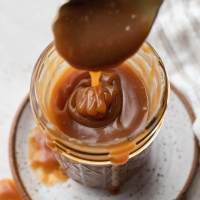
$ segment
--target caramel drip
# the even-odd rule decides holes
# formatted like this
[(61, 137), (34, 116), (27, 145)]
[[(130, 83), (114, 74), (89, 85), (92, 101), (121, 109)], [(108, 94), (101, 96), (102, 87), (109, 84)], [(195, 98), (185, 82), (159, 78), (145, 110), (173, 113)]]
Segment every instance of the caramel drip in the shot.
[(5, 180), (0, 180), (0, 200), (22, 200), (22, 199), (19, 194), (16, 188), (16, 186), (13, 180), (7, 179), (3, 179)]
[(32, 169), (34, 171), (41, 182), (42, 183), (47, 186), (52, 186), (58, 183), (63, 182), (67, 180), (67, 177), (64, 176), (60, 169), (59, 163), (56, 159), (54, 154), (46, 144), (46, 138), (42, 132), (37, 126), (36, 128), (32, 130), (29, 136), (29, 162)]
[(123, 165), (127, 163), (129, 158), (130, 152), (131, 154), (134, 148), (134, 144), (132, 143), (126, 143), (119, 146), (116, 146), (116, 147), (109, 150), (110, 152), (110, 161), (115, 165)]
[(95, 72), (90, 71), (89, 74), (90, 72), (91, 82), (91, 86), (94, 87), (98, 86), (100, 84), (100, 80), (102, 73), (101, 71), (96, 72), (94, 71)]

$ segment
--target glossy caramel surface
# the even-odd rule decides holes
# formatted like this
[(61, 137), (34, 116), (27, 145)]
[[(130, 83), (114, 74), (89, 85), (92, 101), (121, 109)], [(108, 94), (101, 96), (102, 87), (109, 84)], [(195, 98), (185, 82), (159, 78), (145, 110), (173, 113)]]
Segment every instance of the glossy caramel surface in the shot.
[[(76, 112), (81, 113), (76, 106), (79, 102), (84, 104), (84, 99), (89, 98), (87, 91), (76, 99), (76, 101), (71, 102), (75, 91), (76, 92), (80, 85), (83, 89), (91, 86), (91, 80), (89, 74), (89, 72), (77, 70), (72, 68), (68, 69), (62, 76), (55, 85), (49, 104), (49, 115), (51, 119), (57, 126), (61, 130), (70, 137), (83, 141), (91, 143), (110, 143), (121, 139), (122, 138), (130, 137), (140, 132), (144, 127), (146, 123), (148, 112), (148, 100), (145, 87), (143, 83), (128, 64), (124, 64), (111, 70), (103, 71), (105, 75), (104, 79), (102, 75), (101, 84), (104, 80), (107, 88), (109, 84), (110, 79), (112, 91), (116, 90), (119, 99), (113, 98), (107, 109), (108, 114), (111, 107), (114, 114), (107, 118), (105, 114), (94, 117), (84, 115), (84, 119), (88, 119), (87, 124), (82, 122), (79, 116), (72, 115)], [(70, 110), (70, 105), (74, 105), (74, 110)], [(116, 83), (116, 89), (112, 86)], [(112, 107), (113, 102), (117, 104)], [(93, 125), (97, 123), (97, 128)], [(85, 110), (81, 112), (87, 113)], [(104, 101), (109, 101), (104, 98)], [(88, 105), (86, 102), (84, 106)], [(85, 106), (84, 109), (88, 110)], [(94, 110), (96, 110), (96, 106)]]

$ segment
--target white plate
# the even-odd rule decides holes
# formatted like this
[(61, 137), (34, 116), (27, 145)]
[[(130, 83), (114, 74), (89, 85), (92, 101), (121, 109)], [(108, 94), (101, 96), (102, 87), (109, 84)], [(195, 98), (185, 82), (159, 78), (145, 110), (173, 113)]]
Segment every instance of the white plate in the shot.
[(24, 194), (24, 199), (33, 200), (148, 200), (172, 200), (180, 198), (189, 186), (193, 177), (197, 164), (197, 151), (196, 142), (191, 127), (192, 110), (184, 98), (173, 91), (171, 95), (170, 101), (164, 125), (159, 136), (154, 143), (150, 161), (148, 166), (145, 167), (144, 170), (131, 180), (122, 188), (122, 192), (116, 196), (111, 195), (105, 191), (83, 187), (79, 184), (69, 179), (66, 183), (59, 184), (51, 187), (42, 186), (32, 172), (28, 164), (28, 134), (35, 125), (34, 123), (28, 98), (24, 101), (17, 114), (12, 126), (10, 141), (10, 161), (13, 175), (21, 192)]

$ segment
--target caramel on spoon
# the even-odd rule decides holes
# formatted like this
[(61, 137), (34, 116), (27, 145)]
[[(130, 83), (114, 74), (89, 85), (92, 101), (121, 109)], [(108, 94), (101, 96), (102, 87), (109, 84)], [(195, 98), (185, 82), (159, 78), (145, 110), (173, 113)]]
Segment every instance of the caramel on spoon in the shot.
[(53, 30), (55, 38), (55, 43), (58, 53), (73, 66), (77, 68), (84, 69), (91, 71), (95, 71), (116, 66), (135, 53), (145, 40), (149, 33), (163, 0), (71, 0), (60, 8), (57, 18), (53, 26)]

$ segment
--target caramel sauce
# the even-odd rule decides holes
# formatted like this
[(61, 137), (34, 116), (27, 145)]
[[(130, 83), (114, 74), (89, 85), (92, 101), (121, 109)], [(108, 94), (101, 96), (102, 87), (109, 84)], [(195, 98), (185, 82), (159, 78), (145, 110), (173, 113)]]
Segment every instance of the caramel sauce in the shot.
[[(86, 116), (88, 120), (86, 125), (77, 119), (79, 116), (74, 119), (73, 113), (70, 112), (69, 105), (77, 105), (77, 101), (70, 101), (70, 100), (78, 86), (84, 87), (84, 84), (91, 86), (90, 76), (88, 72), (72, 69), (67, 70), (56, 84), (52, 93), (49, 105), (49, 115), (51, 119), (57, 126), (62, 131), (69, 136), (85, 142), (94, 144), (97, 143), (105, 143), (120, 142), (122, 139), (135, 136), (143, 129), (146, 123), (148, 112), (148, 100), (144, 84), (134, 72), (128, 64), (124, 64), (111, 70), (103, 71), (101, 77), (101, 85), (104, 80), (106, 86), (111, 87), (111, 90), (117, 90), (114, 92), (118, 92), (119, 99), (110, 101), (116, 103), (112, 111), (117, 113), (109, 122), (110, 116), (108, 119), (107, 123), (103, 123), (106, 115), (101, 118), (90, 117)], [(82, 103), (84, 98), (88, 98), (88, 93), (83, 94), (77, 99)], [(114, 88), (112, 83), (116, 83)], [(109, 80), (112, 84), (108, 85)], [(94, 124), (98, 124), (95, 128)]]
[(91, 72), (93, 71), (89, 72), (90, 73), (91, 81), (91, 85), (92, 87), (96, 87), (99, 86), (100, 82), (100, 79), (102, 74), (101, 70), (100, 72)]
[(115, 67), (121, 63), (136, 52), (142, 44), (150, 31), (152, 25), (162, 1), (163, 0), (86, 0), (71, 0), (64, 4), (59, 10), (58, 15), (53, 26), (53, 30), (55, 38), (55, 43), (58, 53), (73, 66), (82, 69), (86, 69), (90, 71), (97, 71), (111, 67)]
[(93, 81), (91, 76), (83, 78), (79, 83), (73, 90), (72, 94), (70, 96), (69, 100), (64, 109), (68, 109), (71, 116), (74, 120), (83, 125), (90, 127), (95, 127), (95, 128), (104, 126), (108, 124), (114, 120), (121, 111), (122, 101), (121, 87), (119, 77), (114, 73), (102, 72), (101, 79), (97, 86), (92, 87), (92, 81)]
[(29, 136), (29, 162), (32, 169), (34, 171), (41, 182), (42, 183), (47, 186), (50, 186), (66, 181), (68, 177), (64, 176), (64, 175), (60, 169), (59, 163), (56, 159), (54, 154), (47, 145), (45, 136), (42, 132), (39, 127), (35, 127), (31, 132)]
[(16, 186), (13, 180), (7, 179), (3, 179), (5, 180), (0, 180), (0, 200), (22, 200), (22, 199), (16, 188)]

